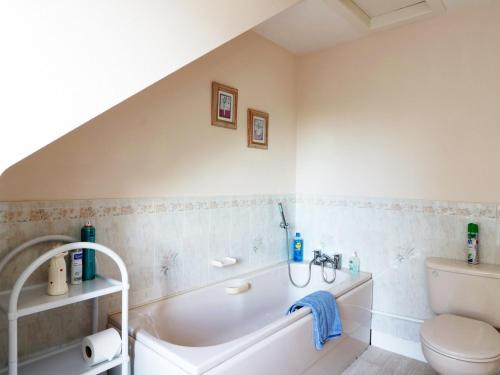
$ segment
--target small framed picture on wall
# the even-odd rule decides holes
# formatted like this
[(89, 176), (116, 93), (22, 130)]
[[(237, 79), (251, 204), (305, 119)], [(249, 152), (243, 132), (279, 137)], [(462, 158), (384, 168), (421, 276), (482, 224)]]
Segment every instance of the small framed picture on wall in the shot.
[(248, 135), (248, 147), (255, 148), (264, 149), (268, 149), (268, 141), (269, 119), (269, 114), (265, 112), (253, 109), (248, 109), (247, 119)]
[(212, 82), (212, 125), (226, 128), (235, 129), (237, 128), (237, 113), (238, 91), (237, 89), (216, 82)]

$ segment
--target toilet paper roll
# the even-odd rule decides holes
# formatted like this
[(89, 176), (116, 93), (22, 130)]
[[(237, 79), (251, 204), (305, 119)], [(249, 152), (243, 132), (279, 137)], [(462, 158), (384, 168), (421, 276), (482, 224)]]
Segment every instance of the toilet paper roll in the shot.
[(115, 329), (111, 328), (86, 337), (82, 340), (82, 352), (84, 360), (90, 365), (94, 365), (102, 362), (111, 360), (112, 359), (121, 352), (121, 338), (119, 333)]

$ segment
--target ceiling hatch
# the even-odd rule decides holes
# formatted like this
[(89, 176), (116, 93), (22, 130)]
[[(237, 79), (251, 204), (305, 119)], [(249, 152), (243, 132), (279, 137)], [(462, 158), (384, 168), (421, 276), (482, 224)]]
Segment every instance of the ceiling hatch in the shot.
[(419, 0), (352, 0), (352, 2), (360, 8), (367, 16), (371, 18), (393, 12), (402, 9), (413, 6), (420, 3), (425, 3), (425, 1)]
[(445, 8), (441, 0), (340, 0), (356, 17), (370, 29), (374, 29), (386, 27), (406, 22), (413, 19), (417, 19), (427, 15), (444, 12)]

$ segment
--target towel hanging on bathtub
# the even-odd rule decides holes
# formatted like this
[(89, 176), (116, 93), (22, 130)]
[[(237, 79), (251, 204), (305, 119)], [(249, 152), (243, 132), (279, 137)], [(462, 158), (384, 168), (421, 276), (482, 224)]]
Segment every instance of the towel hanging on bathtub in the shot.
[(308, 295), (298, 301), (291, 306), (286, 314), (290, 314), (296, 310), (305, 307), (311, 308), (313, 319), (313, 329), (314, 343), (317, 350), (321, 350), (326, 342), (342, 335), (342, 326), (338, 309), (335, 297), (330, 293), (326, 291), (319, 291)]

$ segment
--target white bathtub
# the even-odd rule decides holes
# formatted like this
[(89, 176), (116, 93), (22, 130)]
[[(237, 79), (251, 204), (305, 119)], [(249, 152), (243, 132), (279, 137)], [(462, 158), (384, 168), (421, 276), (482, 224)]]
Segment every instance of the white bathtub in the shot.
[[(251, 289), (241, 294), (231, 295), (225, 293), (226, 282), (221, 283), (130, 310), (129, 321), (133, 360), (134, 375), (157, 374), (179, 375), (194, 374), (236, 374), (240, 375), (261, 374), (339, 374), (369, 345), (371, 324), (372, 286), (371, 274), (365, 273), (353, 275), (345, 271), (337, 271), (337, 280), (331, 285), (322, 282), (319, 266), (313, 266), (313, 276), (310, 285), (303, 289), (293, 288), (288, 279), (286, 264), (281, 265), (248, 275), (244, 279), (251, 283)], [(312, 316), (308, 308), (303, 308), (286, 317), (285, 313), (291, 304), (302, 297), (316, 290), (328, 290), (336, 296), (340, 311), (344, 332), (340, 338), (327, 343), (321, 351), (314, 349), (312, 331)], [(307, 265), (294, 263), (292, 270), (294, 277), (299, 281), (305, 280)], [(109, 324), (120, 328), (120, 313), (110, 316)]]

